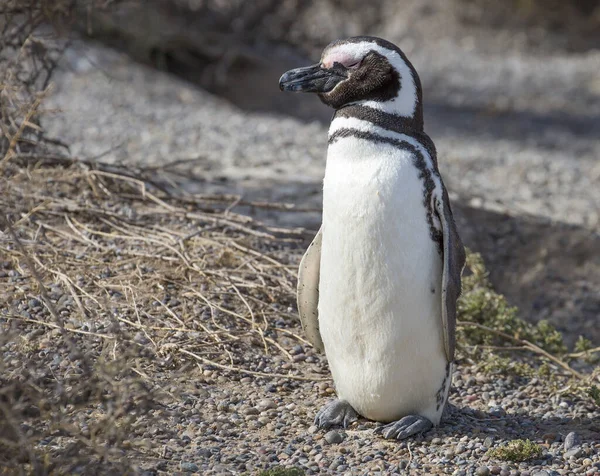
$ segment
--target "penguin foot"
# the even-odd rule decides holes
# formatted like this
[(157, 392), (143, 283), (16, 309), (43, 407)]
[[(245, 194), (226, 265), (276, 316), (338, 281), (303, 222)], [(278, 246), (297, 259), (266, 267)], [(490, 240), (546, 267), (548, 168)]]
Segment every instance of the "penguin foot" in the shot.
[(422, 433), (430, 429), (433, 425), (431, 421), (424, 417), (417, 415), (408, 415), (397, 421), (379, 427), (375, 429), (375, 432), (382, 435), (385, 439), (395, 439), (400, 440), (405, 439), (418, 433)]
[(345, 401), (337, 399), (322, 407), (318, 412), (313, 423), (320, 428), (327, 429), (333, 426), (342, 426), (346, 428), (352, 423), (358, 419), (358, 413)]

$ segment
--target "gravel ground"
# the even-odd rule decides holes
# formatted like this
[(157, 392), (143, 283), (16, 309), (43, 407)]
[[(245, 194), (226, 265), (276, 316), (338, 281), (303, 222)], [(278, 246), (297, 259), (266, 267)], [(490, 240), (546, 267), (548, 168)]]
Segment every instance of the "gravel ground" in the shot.
[[(152, 334), (154, 347), (142, 331), (131, 335), (137, 346), (151, 348), (152, 354), (135, 361), (151, 378), (161, 402), (146, 412), (133, 413), (125, 440), (112, 450), (133, 460), (142, 474), (251, 474), (276, 465), (301, 467), (307, 474), (401, 474), (600, 475), (600, 410), (587, 398), (572, 392), (568, 378), (530, 378), (488, 373), (465, 357), (460, 360), (443, 425), (422, 437), (400, 443), (386, 441), (373, 434), (374, 423), (360, 421), (347, 430), (317, 431), (311, 424), (317, 409), (334, 396), (325, 359), (297, 340), (280, 336), (275, 340), (286, 351), (263, 354), (261, 343), (240, 355), (253, 372), (291, 374), (293, 378), (268, 378), (223, 368), (174, 355), (174, 347), (194, 345), (185, 333), (165, 340)], [(424, 42), (422, 29), (412, 33), (407, 25), (383, 28), (380, 33), (399, 42), (419, 69), (426, 93), (426, 127), (437, 144), (440, 163), (466, 243), (485, 254), (494, 284), (522, 309), (526, 319), (548, 318), (565, 332), (569, 344), (581, 333), (600, 345), (600, 252), (600, 186), (600, 94), (598, 49), (569, 55), (558, 50), (538, 55), (519, 50), (485, 47), (477, 35), (446, 41), (442, 33)], [(43, 124), (48, 133), (68, 143), (73, 156), (132, 166), (156, 167), (166, 183), (172, 180), (192, 193), (234, 193), (247, 199), (291, 202), (309, 211), (284, 213), (239, 207), (279, 226), (318, 226), (328, 111), (312, 100), (315, 121), (299, 120), (293, 109), (272, 108), (266, 100), (263, 111), (251, 110), (242, 100), (235, 106), (181, 80), (134, 63), (125, 56), (93, 44), (77, 43), (68, 51), (55, 78), (56, 88), (46, 107), (61, 112), (46, 115)], [(2, 329), (26, 336), (4, 352), (5, 366), (16, 377), (23, 362), (40, 361), (39, 381), (50, 382), (58, 376), (68, 383), (80, 376), (56, 330), (48, 337), (43, 326), (13, 321)], [(11, 306), (22, 316), (45, 320), (49, 317), (20, 271), (9, 262), (3, 264), (4, 291), (23, 294)], [(487, 452), (517, 438), (528, 438), (542, 446), (543, 456), (520, 464), (493, 459)], [(65, 416), (86, 435), (100, 407), (75, 410)], [(39, 444), (60, 452), (73, 444), (73, 433), (52, 432)], [(98, 260), (95, 280), (84, 283), (88, 286), (134, 273), (123, 264), (116, 275), (101, 275), (105, 261)], [(64, 288), (57, 287), (52, 297), (70, 316), (78, 307)], [(285, 317), (274, 324), (298, 335), (301, 331), (289, 308), (278, 310)], [(35, 413), (20, 426), (24, 434), (35, 438), (41, 422)], [(140, 279), (154, 279), (168, 268), (140, 268)], [(102, 339), (91, 337), (90, 353), (108, 354)], [(197, 297), (181, 295), (182, 310), (199, 306)], [(290, 264), (298, 262), (302, 246), (287, 251)], [(149, 299), (142, 306), (158, 319), (164, 319)], [(188, 234), (190, 223), (182, 222), (179, 232)], [(90, 328), (74, 321), (75, 329), (90, 332)], [(135, 218), (134, 211), (108, 208)], [(319, 381), (302, 380), (307, 375), (319, 376)]]
[[(206, 475), (250, 473), (277, 464), (300, 467), (308, 474), (379, 474), (532, 475), (577, 474), (596, 475), (600, 473), (599, 410), (588, 403), (566, 399), (548, 393), (548, 388), (539, 379), (499, 378), (475, 372), (470, 368), (462, 366), (455, 374), (454, 387), (450, 400), (452, 404), (441, 426), (425, 435), (406, 442), (387, 441), (373, 434), (374, 423), (361, 421), (345, 430), (319, 431), (310, 424), (318, 408), (330, 399), (333, 390), (327, 382), (316, 384), (281, 381), (275, 382), (243, 377), (233, 384), (216, 372), (206, 371), (203, 376), (194, 376), (195, 383), (188, 400), (171, 408), (176, 414), (167, 418), (168, 423), (162, 431), (141, 437), (151, 437), (150, 444), (164, 448), (169, 460), (158, 461), (150, 468), (170, 471), (192, 467)], [(530, 438), (543, 444), (543, 457), (523, 463), (507, 463), (486, 456), (488, 450), (515, 438)], [(322, 360), (312, 354), (312, 349), (294, 347), (294, 360), (308, 362), (302, 366), (312, 369), (322, 367)], [(566, 450), (564, 440), (572, 431), (584, 442)]]
[[(10, 259), (0, 262), (0, 324), (2, 348), (0, 387), (7, 401), (20, 411), (13, 428), (0, 419), (0, 431), (25, 447), (28, 441), (41, 461), (50, 461), (68, 474), (126, 474), (119, 462), (133, 464), (136, 474), (147, 476), (174, 474), (257, 474), (260, 470), (279, 466), (300, 468), (307, 474), (341, 474), (570, 475), (600, 476), (600, 408), (554, 365), (537, 377), (518, 377), (509, 371), (487, 371), (460, 350), (449, 405), (441, 426), (406, 442), (387, 441), (373, 433), (376, 423), (361, 420), (344, 430), (321, 431), (311, 424), (318, 409), (335, 396), (325, 358), (303, 342), (294, 307), (294, 273), (303, 248), (293, 232), (289, 241), (279, 242), (262, 233), (274, 231), (234, 215), (212, 215), (228, 222), (211, 222), (208, 217), (175, 200), (156, 201), (123, 182), (112, 183), (85, 170), (38, 167), (34, 170), (16, 169), (2, 185), (10, 188), (3, 205), (18, 217), (37, 206), (30, 219), (15, 225), (26, 251), (37, 258), (37, 269), (47, 287), (47, 302), (22, 253), (9, 236), (1, 237), (0, 245)], [(539, 445), (540, 454), (524, 462), (510, 463), (487, 453), (517, 439), (529, 439)], [(6, 457), (6, 441), (0, 440), (0, 458)], [(578, 361), (578, 369), (588, 372), (590, 367)], [(254, 316), (262, 316), (259, 330), (255, 325)], [(511, 356), (518, 363), (522, 353)]]
[[(0, 393), (2, 400), (0, 426), (0, 474), (98, 474), (135, 474), (147, 476), (194, 473), (211, 475), (250, 474), (278, 466), (300, 468), (307, 474), (500, 474), (505, 475), (600, 474), (600, 407), (586, 394), (591, 383), (565, 377), (561, 368), (521, 352), (509, 353), (510, 365), (496, 370), (461, 337), (450, 406), (441, 426), (407, 442), (387, 441), (374, 434), (375, 423), (362, 420), (345, 430), (318, 431), (312, 424), (315, 412), (334, 395), (326, 360), (305, 343), (294, 306), (295, 272), (304, 247), (301, 232), (262, 225), (206, 198), (180, 200), (140, 190), (139, 184), (115, 171), (92, 171), (78, 164), (67, 168), (38, 164), (35, 168), (9, 164), (0, 184), (8, 192), (0, 196), (0, 206), (8, 212), (21, 245), (8, 232), (0, 236), (0, 350)], [(516, 439), (530, 439), (540, 452), (521, 464), (488, 453)], [(588, 374), (593, 367), (577, 359), (571, 367)], [(533, 365), (525, 377), (516, 376), (523, 361)], [(38, 469), (26, 464), (37, 457)]]

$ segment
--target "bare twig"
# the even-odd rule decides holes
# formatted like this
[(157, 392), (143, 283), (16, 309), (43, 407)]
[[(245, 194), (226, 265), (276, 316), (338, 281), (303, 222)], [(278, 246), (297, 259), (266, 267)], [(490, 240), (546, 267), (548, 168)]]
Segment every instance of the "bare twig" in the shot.
[(474, 327), (499, 336), (519, 344), (520, 346), (540, 355), (551, 361), (571, 374), (581, 380), (585, 380), (587, 377), (571, 367), (566, 363), (533, 343), (529, 341), (515, 337), (503, 332), (478, 323), (459, 321), (456, 325), (463, 327)]
[(204, 363), (224, 370), (262, 377), (307, 381), (313, 382), (320, 381), (331, 381), (331, 378), (325, 378), (318, 376), (300, 376), (288, 374), (267, 373), (249, 370), (239, 367), (224, 365), (205, 358), (184, 349), (179, 349), (179, 352), (190, 356)]

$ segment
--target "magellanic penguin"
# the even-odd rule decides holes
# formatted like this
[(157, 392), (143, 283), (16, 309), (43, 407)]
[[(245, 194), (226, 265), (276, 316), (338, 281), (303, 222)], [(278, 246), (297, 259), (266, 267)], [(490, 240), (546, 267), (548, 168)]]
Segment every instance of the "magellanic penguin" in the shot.
[(298, 287), (298, 306), (304, 329), (313, 346), (327, 355), (338, 398), (323, 407), (316, 415), (315, 424), (323, 429), (336, 425), (347, 426), (361, 416), (387, 424), (378, 428), (384, 437), (402, 439), (425, 431), (439, 423), (450, 389), (455, 347), (456, 302), (461, 290), (461, 275), (465, 260), (465, 252), (452, 215), (449, 198), (438, 169), (434, 144), (423, 129), (422, 91), (419, 76), (402, 51), (390, 42), (375, 37), (356, 37), (332, 42), (324, 51), (319, 64), (287, 71), (279, 82), (281, 90), (317, 93), (322, 101), (336, 110), (329, 129), (329, 141), (323, 191), (323, 211), (322, 226), (301, 262)]

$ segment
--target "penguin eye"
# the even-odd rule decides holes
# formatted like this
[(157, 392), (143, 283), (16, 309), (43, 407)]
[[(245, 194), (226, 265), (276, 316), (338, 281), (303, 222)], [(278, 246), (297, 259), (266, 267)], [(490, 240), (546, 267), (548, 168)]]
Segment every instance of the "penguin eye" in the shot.
[(362, 63), (362, 59), (353, 63), (344, 65), (346, 68), (351, 69), (357, 69), (360, 65)]

